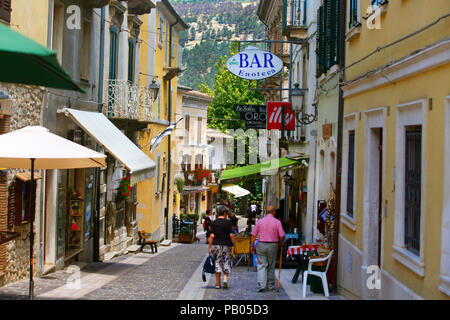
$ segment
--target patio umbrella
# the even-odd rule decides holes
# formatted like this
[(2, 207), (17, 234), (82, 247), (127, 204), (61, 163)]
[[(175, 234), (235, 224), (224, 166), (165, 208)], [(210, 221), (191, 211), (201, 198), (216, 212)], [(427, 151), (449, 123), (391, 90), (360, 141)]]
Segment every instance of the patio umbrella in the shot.
[(33, 230), (34, 218), (34, 172), (35, 169), (68, 169), (98, 167), (106, 167), (105, 155), (92, 150), (54, 134), (50, 133), (48, 129), (38, 126), (30, 126), (12, 132), (0, 135), (0, 167), (9, 168), (23, 168), (31, 170), (30, 214), (30, 275), (29, 298), (33, 300), (33, 292), (34, 288), (33, 277), (33, 256), (34, 234)]
[(57, 60), (55, 52), (47, 48), (0, 23), (0, 82), (16, 83), (79, 91), (85, 94), (85, 91), (75, 84), (66, 71), (62, 69)]

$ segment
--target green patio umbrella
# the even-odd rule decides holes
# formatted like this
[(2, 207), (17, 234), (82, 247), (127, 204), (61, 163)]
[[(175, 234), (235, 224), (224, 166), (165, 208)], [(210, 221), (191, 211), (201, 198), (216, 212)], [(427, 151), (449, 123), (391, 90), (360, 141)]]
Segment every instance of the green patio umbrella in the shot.
[(55, 52), (47, 48), (0, 23), (0, 82), (15, 83), (40, 86), (77, 91), (84, 93), (86, 92), (75, 84), (66, 71), (62, 69), (57, 60)]

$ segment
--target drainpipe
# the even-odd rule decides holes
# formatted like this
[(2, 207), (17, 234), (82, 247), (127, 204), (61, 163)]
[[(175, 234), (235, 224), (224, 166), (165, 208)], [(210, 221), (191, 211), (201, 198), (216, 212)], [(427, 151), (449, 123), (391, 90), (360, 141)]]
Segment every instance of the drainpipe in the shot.
[[(168, 143), (167, 174), (167, 191), (166, 198), (165, 221), (165, 239), (168, 240), (168, 225), (169, 219), (168, 219), (170, 199), (169, 194), (170, 196), (171, 174), (171, 135), (168, 139)], [(172, 29), (179, 21), (178, 17), (174, 24), (169, 25), (169, 67), (171, 66), (172, 62)], [(171, 118), (172, 107), (171, 80), (169, 80), (168, 83), (168, 121), (170, 126)]]
[(339, 75), (339, 83), (338, 118), (337, 146), (336, 169), (336, 199), (335, 226), (333, 244), (334, 252), (332, 262), (333, 275), (332, 279), (333, 290), (337, 292), (337, 277), (338, 255), (338, 247), (339, 241), (338, 241), (340, 222), (341, 187), (342, 163), (343, 129), (344, 107), (344, 101), (342, 88), (342, 84), (345, 79), (344, 69), (345, 65), (345, 45), (346, 9), (346, 1), (340, 1), (340, 43), (339, 62), (341, 71)]
[[(93, 261), (99, 262), (100, 258), (100, 253), (99, 255), (100, 247), (100, 235), (99, 237), (100, 231), (100, 176), (100, 168), (96, 168), (95, 171), (96, 207), (94, 213), (94, 238)], [(103, 6), (101, 9), (100, 34), (100, 43), (99, 66), (99, 72), (98, 95), (98, 112), (102, 113), (103, 93), (103, 88), (104, 58), (104, 49), (105, 27), (105, 9)], [(96, 143), (96, 150), (100, 152), (100, 146)]]

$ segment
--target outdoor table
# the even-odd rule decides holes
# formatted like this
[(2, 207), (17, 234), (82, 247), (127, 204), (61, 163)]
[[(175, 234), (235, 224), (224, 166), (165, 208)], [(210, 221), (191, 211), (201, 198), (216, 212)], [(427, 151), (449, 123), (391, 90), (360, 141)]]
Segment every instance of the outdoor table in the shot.
[(318, 255), (318, 251), (319, 245), (315, 244), (311, 245), (306, 245), (292, 246), (288, 247), (287, 253), (287, 257), (292, 257), (298, 261), (298, 266), (291, 283), (296, 283), (299, 276), (303, 271), (307, 269), (310, 255)]
[(0, 231), (0, 244), (2, 244), (10, 241), (14, 239), (19, 237), (20, 235), (20, 233), (18, 232), (14, 232)]

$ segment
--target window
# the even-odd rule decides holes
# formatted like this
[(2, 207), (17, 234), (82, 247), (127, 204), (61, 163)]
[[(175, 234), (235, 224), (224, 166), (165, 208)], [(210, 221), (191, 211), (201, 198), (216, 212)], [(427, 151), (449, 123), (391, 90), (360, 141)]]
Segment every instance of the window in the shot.
[(169, 36), (168, 25), (166, 22), (165, 31), (165, 43), (164, 47), (165, 57), (165, 66), (169, 66), (168, 58), (169, 56), (169, 52), (168, 54), (169, 48)]
[(158, 44), (161, 48), (162, 47), (163, 39), (163, 20), (160, 16), (159, 23), (159, 29)]
[(359, 25), (360, 24), (359, 19), (359, 0), (350, 0), (349, 7), (349, 29), (351, 29), (354, 27)]
[(134, 39), (130, 38), (128, 42), (128, 81), (132, 83), (134, 82), (134, 70), (135, 50), (135, 44)]
[(52, 47), (53, 51), (56, 51), (58, 63), (62, 64), (63, 39), (64, 21), (64, 5), (55, 2), (54, 6), (53, 23)]
[(355, 138), (355, 131), (350, 131), (348, 135), (348, 166), (347, 173), (348, 171), (347, 180), (347, 214), (351, 217), (353, 217), (354, 210), (353, 206), (354, 190), (354, 172)]
[(160, 189), (161, 169), (161, 162), (160, 164), (161, 156), (159, 152), (157, 155), (157, 167), (156, 180), (157, 178), (156, 185), (156, 193), (160, 193)]
[(171, 57), (174, 58), (175, 56), (175, 34), (173, 29), (171, 29)]
[(157, 101), (157, 119), (161, 119), (161, 106), (160, 97), (158, 94)]
[(371, 0), (371, 3), (372, 7), (375, 7), (384, 3), (386, 1), (384, 0)]
[(110, 58), (109, 65), (109, 79), (116, 79), (117, 77), (117, 48), (118, 30), (117, 28), (112, 26), (110, 29), (110, 55), (109, 60)]
[[(15, 181), (15, 225), (17, 226), (25, 224), (30, 222), (31, 212), (30, 194), (31, 190), (31, 180), (25, 181), (20, 180), (22, 179), (16, 178)], [(36, 182), (35, 180), (34, 189), (34, 196), (36, 196)]]
[(85, 17), (83, 21), (82, 38), (81, 48), (80, 71), (80, 79), (82, 80), (89, 81), (90, 71), (90, 56), (91, 40), (90, 42), (91, 36), (91, 21)]
[(185, 115), (184, 119), (185, 125), (185, 144), (189, 144), (190, 128), (190, 117), (189, 115)]
[(195, 157), (195, 169), (202, 168), (203, 166), (203, 155), (201, 154), (197, 154)]
[(10, 23), (11, 15), (11, 1), (13, 0), (0, 0), (0, 18), (8, 23)]
[(340, 42), (340, 5), (338, 0), (324, 0), (323, 5), (319, 7), (317, 15), (318, 19), (317, 26), (318, 26), (317, 33), (317, 47), (316, 51), (317, 57), (317, 78), (323, 73), (326, 73), (331, 67), (339, 62)]
[(421, 143), (422, 137), (421, 126), (413, 126), (411, 127), (406, 127), (405, 138), (405, 183), (404, 187), (405, 197), (405, 244), (407, 249), (417, 255), (420, 255), (420, 226), (421, 204), (421, 157), (422, 159)]
[(185, 154), (184, 156), (183, 154), (182, 166), (182, 170), (186, 172), (191, 170), (191, 165), (190, 167), (191, 161), (191, 156), (189, 154)]
[(197, 144), (200, 145), (202, 144), (202, 117), (198, 117), (197, 120)]

